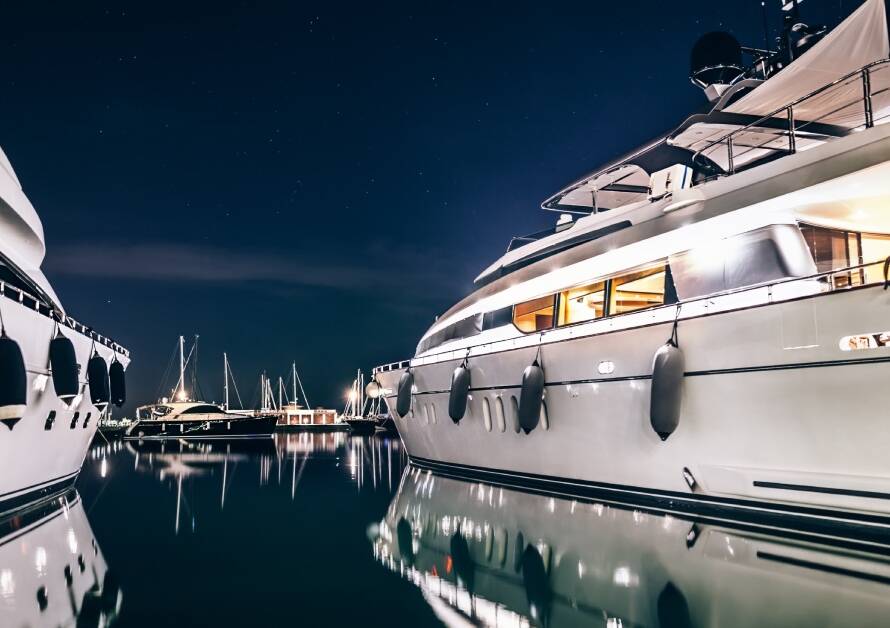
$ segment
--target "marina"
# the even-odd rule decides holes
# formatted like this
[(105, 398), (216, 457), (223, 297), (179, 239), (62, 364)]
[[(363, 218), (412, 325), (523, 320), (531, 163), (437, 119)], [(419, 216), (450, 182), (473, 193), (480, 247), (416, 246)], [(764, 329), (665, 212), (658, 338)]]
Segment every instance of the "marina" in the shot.
[(0, 180), (0, 627), (373, 625), (520, 628), (569, 626), (640, 627), (883, 626), (890, 606), (890, 433), (883, 424), (890, 372), (890, 38), (886, 0), (580, 4), (567, 0), (554, 6), (476, 7), (471, 20), (453, 7), (389, 7), (138, 3), (124, 10), (61, 5), (49, 16), (23, 5), (10, 9)]

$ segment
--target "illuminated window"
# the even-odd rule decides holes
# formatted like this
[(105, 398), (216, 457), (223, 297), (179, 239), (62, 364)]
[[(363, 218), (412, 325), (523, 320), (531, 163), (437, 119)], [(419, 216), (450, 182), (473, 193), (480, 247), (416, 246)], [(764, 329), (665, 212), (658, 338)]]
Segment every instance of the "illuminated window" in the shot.
[[(890, 237), (863, 233), (861, 236), (861, 254), (863, 263), (879, 262), (885, 260), (890, 254)], [(869, 284), (874, 283), (883, 282), (883, 263), (869, 265), (865, 269), (865, 282)]]
[(666, 271), (665, 266), (660, 265), (656, 267), (614, 278), (611, 282), (611, 289), (609, 313), (615, 315), (660, 305), (665, 302), (665, 283)]
[(560, 293), (558, 322), (559, 326), (602, 318), (605, 314), (605, 301), (606, 283), (602, 281), (597, 283), (570, 289)]
[(517, 328), (526, 333), (549, 329), (553, 327), (554, 312), (554, 296), (552, 295), (517, 304), (513, 307), (513, 321)]

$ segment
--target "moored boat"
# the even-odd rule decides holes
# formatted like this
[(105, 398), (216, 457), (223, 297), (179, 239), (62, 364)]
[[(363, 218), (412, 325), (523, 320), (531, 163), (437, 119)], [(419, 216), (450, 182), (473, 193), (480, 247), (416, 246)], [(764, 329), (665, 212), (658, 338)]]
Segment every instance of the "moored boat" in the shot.
[(157, 403), (138, 407), (136, 421), (126, 429), (124, 438), (129, 439), (205, 439), (266, 438), (271, 437), (277, 418), (271, 414), (252, 414), (231, 412), (216, 404), (191, 399), (186, 387), (186, 373), (190, 363), (192, 368), (192, 390), (198, 389), (195, 364), (192, 360), (196, 352), (197, 336), (188, 357), (185, 352), (184, 338), (180, 335), (178, 344), (179, 360), (179, 378), (169, 398), (164, 397)]
[(890, 399), (890, 292), (886, 291), (890, 251), (890, 124), (890, 65), (884, 2), (869, 0), (830, 33), (800, 25), (795, 3), (778, 51), (745, 50), (727, 33), (704, 36), (692, 53), (692, 77), (711, 99), (710, 111), (690, 117), (674, 130), (544, 200), (543, 207), (562, 214), (554, 229), (513, 240), (507, 252), (479, 275), (473, 292), (442, 315), (422, 337), (413, 358), (374, 369), (414, 464), (485, 479), (505, 478), (559, 491), (595, 491), (617, 498), (800, 518), (859, 529), (890, 528), (890, 473), (885, 454), (890, 442), (882, 417)]

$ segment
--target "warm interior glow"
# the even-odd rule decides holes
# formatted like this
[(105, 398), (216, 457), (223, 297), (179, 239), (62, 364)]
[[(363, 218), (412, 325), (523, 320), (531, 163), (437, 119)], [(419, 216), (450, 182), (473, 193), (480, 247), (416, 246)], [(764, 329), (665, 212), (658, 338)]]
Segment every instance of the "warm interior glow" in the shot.
[(514, 323), (522, 332), (530, 332), (539, 331), (552, 328), (553, 324), (554, 310), (554, 297), (552, 295), (517, 304), (514, 308)]
[(615, 278), (612, 282), (610, 310), (610, 314), (615, 315), (664, 304), (665, 272), (664, 266), (658, 266), (649, 269)]
[(605, 313), (605, 282), (598, 282), (589, 285), (573, 288), (561, 293), (559, 299), (559, 314), (558, 325), (565, 325), (592, 320), (602, 317)]

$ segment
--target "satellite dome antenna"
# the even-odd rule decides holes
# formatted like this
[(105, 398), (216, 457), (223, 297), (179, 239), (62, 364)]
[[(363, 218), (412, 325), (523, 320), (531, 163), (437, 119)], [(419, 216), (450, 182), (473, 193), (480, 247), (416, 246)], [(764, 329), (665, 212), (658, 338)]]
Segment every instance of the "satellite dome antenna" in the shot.
[(713, 102), (719, 99), (729, 86), (745, 74), (745, 70), (742, 61), (742, 48), (737, 39), (730, 33), (723, 31), (714, 31), (706, 34), (699, 38), (694, 45), (690, 57), (690, 80), (704, 91), (709, 101)]

